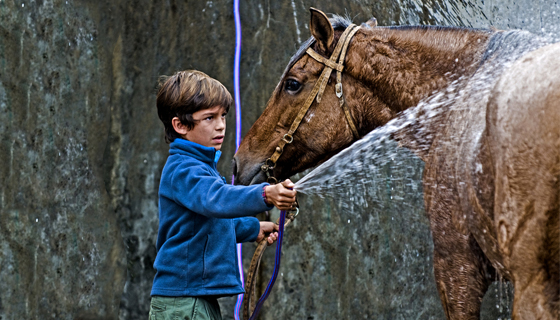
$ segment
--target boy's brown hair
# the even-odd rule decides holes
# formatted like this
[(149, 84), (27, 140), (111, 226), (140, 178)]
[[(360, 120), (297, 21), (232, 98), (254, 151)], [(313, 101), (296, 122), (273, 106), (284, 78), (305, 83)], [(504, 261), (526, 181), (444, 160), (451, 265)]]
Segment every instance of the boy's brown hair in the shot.
[(161, 76), (159, 82), (159, 87), (157, 95), (157, 102), (158, 116), (163, 123), (165, 128), (165, 139), (168, 144), (181, 136), (173, 129), (172, 120), (175, 116), (190, 130), (195, 126), (196, 122), (191, 115), (200, 110), (212, 108), (219, 105), (224, 107), (227, 112), (233, 103), (232, 97), (223, 84), (202, 72), (194, 70), (178, 71), (173, 76)]

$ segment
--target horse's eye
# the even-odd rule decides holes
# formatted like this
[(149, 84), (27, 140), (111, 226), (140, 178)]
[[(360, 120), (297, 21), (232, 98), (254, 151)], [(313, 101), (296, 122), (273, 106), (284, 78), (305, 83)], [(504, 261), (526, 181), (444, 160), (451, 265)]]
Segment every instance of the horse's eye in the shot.
[(295, 92), (299, 91), (301, 87), (301, 83), (298, 82), (298, 81), (291, 79), (289, 79), (285, 81), (285, 90), (293, 92)]

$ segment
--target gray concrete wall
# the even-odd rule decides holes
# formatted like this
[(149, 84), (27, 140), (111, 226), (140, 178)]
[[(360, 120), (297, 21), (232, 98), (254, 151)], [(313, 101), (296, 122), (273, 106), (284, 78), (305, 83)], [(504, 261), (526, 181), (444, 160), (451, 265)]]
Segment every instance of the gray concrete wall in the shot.
[[(189, 68), (199, 69), (222, 81), (233, 93), (234, 24), (231, 1), (182, 1), (0, 0), (0, 181), (0, 276), (3, 280), (0, 292), (0, 319), (141, 319), (147, 317), (157, 228), (157, 188), (167, 149), (155, 108), (155, 84), (158, 76)], [(431, 273), (430, 235), (422, 207), (420, 177), (423, 164), (403, 151), (399, 166), (386, 166), (384, 175), (398, 177), (376, 192), (385, 196), (386, 201), (369, 203), (367, 208), (349, 213), (340, 201), (301, 196), (302, 214), (287, 232), (281, 273), (261, 318), (312, 319), (336, 318), (437, 319), (443, 316)], [(300, 43), (308, 37), (308, 9), (310, 5), (331, 13), (346, 14), (359, 23), (375, 15), (380, 25), (429, 24), (526, 29), (538, 33), (558, 33), (560, 7), (555, 1), (417, 1), (303, 1), (241, 1), (243, 44), (241, 67), (243, 129), (245, 133), (262, 111), (288, 60)], [(228, 120), (229, 130), (220, 169), (227, 178), (231, 175), (230, 160), (234, 152), (233, 111)], [(495, 290), (485, 300), (485, 318), (496, 319), (496, 301), (509, 299)], [(231, 319), (234, 299), (221, 299), (224, 319)], [(268, 277), (274, 249), (268, 249), (263, 274)], [(247, 244), (244, 249), (247, 261), (254, 246)], [(400, 197), (400, 202), (391, 201), (391, 196)]]

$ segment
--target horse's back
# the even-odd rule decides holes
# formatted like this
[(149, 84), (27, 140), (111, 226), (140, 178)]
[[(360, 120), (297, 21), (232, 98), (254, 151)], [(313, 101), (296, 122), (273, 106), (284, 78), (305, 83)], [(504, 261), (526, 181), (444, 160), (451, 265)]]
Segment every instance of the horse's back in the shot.
[[(560, 92), (560, 44), (553, 44), (534, 51), (522, 57), (502, 74), (491, 95), (487, 115), (487, 129), (489, 145), (495, 174), (494, 222), (498, 232), (498, 242), (507, 268), (512, 272), (516, 288), (515, 299), (521, 305), (533, 305), (537, 309), (513, 311), (522, 319), (533, 317), (545, 319), (557, 319), (559, 315), (560, 275), (559, 253), (560, 231)], [(528, 299), (540, 302), (538, 307), (533, 303), (523, 303)]]

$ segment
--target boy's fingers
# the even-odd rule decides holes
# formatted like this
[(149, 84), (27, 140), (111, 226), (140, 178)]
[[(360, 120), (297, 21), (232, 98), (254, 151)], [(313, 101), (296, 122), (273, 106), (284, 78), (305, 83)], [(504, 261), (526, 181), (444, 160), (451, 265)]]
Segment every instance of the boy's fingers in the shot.
[(286, 180), (282, 182), (282, 185), (287, 188), (292, 188), (294, 187), (294, 183), (293, 182), (292, 183), (290, 179), (286, 179)]
[(296, 199), (296, 194), (294, 193), (295, 194), (285, 193), (287, 194), (283, 194), (280, 198), (279, 196), (279, 201), (282, 202), (294, 202)]
[(272, 233), (267, 237), (267, 241), (270, 246), (275, 241), (278, 239), (278, 234), (275, 232), (273, 233)]
[(297, 192), (292, 190), (286, 189), (285, 191), (280, 194), (286, 198), (293, 199), (296, 197)]

